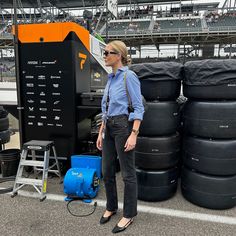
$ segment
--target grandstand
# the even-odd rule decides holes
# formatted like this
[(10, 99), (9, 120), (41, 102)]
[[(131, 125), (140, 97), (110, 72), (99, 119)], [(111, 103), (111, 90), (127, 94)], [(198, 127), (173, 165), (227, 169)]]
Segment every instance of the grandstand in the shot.
[[(78, 25), (88, 29), (99, 40), (107, 42), (117, 39), (122, 40), (127, 44), (133, 63), (160, 62), (156, 70), (145, 65), (150, 72), (140, 80), (149, 96), (143, 98), (144, 105), (152, 120), (146, 122), (150, 128), (147, 132), (147, 137), (140, 132), (140, 142), (144, 151), (139, 152), (143, 157), (144, 164), (150, 162), (142, 178), (147, 180), (140, 192), (148, 196), (151, 200), (138, 201), (138, 218), (125, 234), (150, 236), (163, 235), (177, 236), (188, 235), (205, 235), (209, 236), (222, 235), (236, 235), (236, 210), (235, 177), (231, 172), (231, 160), (235, 159), (235, 149), (228, 150), (236, 141), (228, 136), (198, 137), (188, 135), (184, 126), (187, 119), (196, 121), (189, 124), (206, 133), (208, 126), (216, 126), (225, 132), (233, 133), (230, 127), (234, 125), (236, 103), (235, 90), (236, 86), (234, 68), (228, 63), (236, 60), (222, 60), (212, 61), (215, 66), (201, 65), (202, 61), (184, 63), (190, 61), (213, 58), (234, 58), (236, 54), (236, 0), (207, 0), (203, 3), (197, 0), (118, 0), (118, 13), (116, 17), (108, 10), (103, 0), (0, 0), (0, 105), (19, 119), (19, 125), (11, 127), (15, 130), (19, 129), (20, 145), (32, 139), (41, 140), (52, 140), (56, 143), (57, 155), (62, 160), (70, 146), (81, 151), (73, 150), (73, 155), (83, 154), (89, 157), (94, 155), (97, 131), (102, 121), (100, 106), (108, 71), (104, 70), (105, 66), (97, 64), (97, 57), (102, 60), (105, 45), (93, 37), (87, 49), (84, 41), (79, 41), (81, 35), (86, 37), (88, 43), (90, 34)], [(99, 196), (90, 204), (66, 205), (73, 215), (90, 217), (72, 217), (65, 209), (65, 194), (62, 195), (63, 186), (58, 184), (58, 178), (48, 178), (49, 193), (47, 202), (38, 204), (35, 193), (21, 190), (17, 199), (2, 194), (2, 235), (49, 235), (111, 235), (111, 228), (122, 214), (121, 208), (123, 204), (120, 200), (123, 196), (122, 174), (118, 173), (117, 180), (119, 203), (119, 209), (108, 225), (98, 227), (98, 218), (106, 207), (104, 183), (102, 181)], [(214, 168), (223, 176), (198, 173), (199, 179), (194, 180), (204, 187), (198, 191), (190, 180), (188, 187), (194, 189), (193, 196), (199, 196), (200, 202), (205, 201), (218, 207), (214, 209), (203, 209), (204, 205), (193, 204), (182, 197), (179, 190), (172, 200), (152, 202), (152, 195), (156, 192), (163, 196), (167, 193), (174, 191), (167, 184), (177, 187), (176, 179), (181, 176), (180, 170), (185, 153), (197, 164), (209, 158), (199, 158), (203, 152), (210, 155), (210, 159), (216, 159), (217, 165), (201, 165)], [(23, 30), (24, 26), (20, 28), (19, 47), (12, 34), (13, 23), (16, 18), (19, 24), (36, 24), (44, 23), (44, 25), (33, 25), (33, 30)], [(76, 22), (62, 37), (62, 30), (54, 33), (55, 25), (68, 25), (55, 22)], [(164, 126), (172, 128), (169, 120), (173, 120), (174, 132), (158, 136), (151, 131), (160, 129)], [(190, 87), (182, 78), (188, 73), (188, 82), (194, 77), (201, 79), (208, 87), (197, 84)], [(223, 211), (220, 207), (222, 199), (234, 203), (234, 208)], [(227, 160), (229, 173), (223, 171), (222, 159), (217, 150), (222, 151), (222, 157)], [(192, 115), (186, 116), (184, 108), (193, 103)], [(171, 173), (164, 163), (179, 161), (178, 166), (170, 166)], [(25, 173), (24, 180), (32, 174), (39, 176), (32, 168), (28, 168), (30, 173)], [(200, 190), (208, 190), (209, 185), (219, 194), (215, 195), (210, 191), (206, 194)], [(185, 99), (183, 87), (188, 87), (190, 96)], [(228, 84), (212, 84), (215, 78)], [(153, 162), (166, 169), (155, 170)], [(6, 126), (6, 118), (0, 117), (3, 124), (0, 128)], [(74, 34), (73, 27), (80, 28), (79, 34)], [(225, 71), (218, 67), (218, 61), (225, 66)], [(195, 169), (191, 174), (186, 179), (194, 179)], [(13, 7), (12, 2), (17, 2), (17, 14)], [(160, 148), (153, 143), (161, 139)], [(159, 156), (163, 158), (164, 167), (160, 165)], [(60, 167), (67, 168), (69, 164), (60, 163)], [(228, 186), (224, 180), (227, 179), (234, 184)], [(26, 41), (22, 35), (35, 39)], [(166, 92), (177, 94), (173, 96), (165, 96)], [(187, 139), (179, 139), (183, 132)], [(197, 153), (186, 153), (195, 148)], [(143, 74), (142, 65), (136, 65)], [(228, 190), (221, 195), (220, 188)], [(214, 99), (215, 93), (223, 98)], [(97, 185), (96, 173), (92, 178)], [(60, 43), (53, 38), (59, 35)], [(199, 89), (199, 97), (193, 95)], [(195, 140), (196, 148), (189, 140)], [(159, 182), (161, 186), (156, 187), (154, 182)], [(158, 173), (165, 174), (166, 180)], [(204, 145), (213, 149), (204, 149)], [(46, 40), (49, 35), (53, 40)], [(0, 147), (3, 140), (0, 136)], [(152, 151), (143, 155), (146, 150)], [(189, 103), (183, 105), (188, 98)], [(204, 118), (203, 113), (210, 116)], [(228, 159), (226, 153), (232, 155)], [(185, 120), (179, 119), (185, 115)], [(177, 99), (181, 89), (181, 96)], [(202, 69), (196, 74), (198, 68)], [(173, 150), (168, 148), (173, 145)], [(186, 67), (188, 72), (184, 74)]]
[[(150, 26), (151, 22), (151, 20), (141, 19), (135, 19), (131, 21), (129, 20), (117, 20), (113, 21), (111, 20), (108, 25), (108, 26), (109, 35), (116, 35), (137, 34), (142, 33), (144, 30), (149, 29), (147, 30), (152, 30), (152, 27)], [(101, 34), (105, 33), (106, 27), (102, 28), (100, 31)]]
[[(18, 13), (17, 15), (18, 23), (25, 24), (47, 22), (58, 22), (73, 21), (87, 28), (94, 34), (99, 34), (108, 41), (116, 39), (121, 39), (135, 52), (134, 61), (148, 61), (167, 60), (165, 59), (184, 61), (191, 57), (213, 58), (225, 56), (223, 49), (225, 47), (229, 48), (227, 56), (230, 58), (234, 56), (234, 50), (232, 45), (236, 43), (236, 9), (234, 0), (216, 0), (204, 2), (194, 1), (176, 0), (174, 1), (161, 0), (157, 1), (140, 0), (132, 1), (128, 4), (123, 0), (118, 0), (118, 17), (116, 18), (107, 10), (104, 1), (87, 0), (81, 1), (47, 1), (43, 0), (37, 1), (17, 0)], [(13, 20), (13, 1), (1, 0), (0, 41), (0, 49), (5, 51), (13, 48), (13, 38), (11, 31)], [(12, 75), (13, 71), (11, 63), (3, 62), (2, 56), (0, 57), (1, 69), (1, 76), (5, 73)], [(173, 56), (164, 58), (166, 54), (166, 46), (162, 45), (175, 45), (176, 52)], [(145, 51), (145, 46), (152, 47), (155, 52), (155, 57), (147, 51)], [(86, 14), (91, 16), (85, 18)], [(6, 72), (7, 68), (12, 68)]]

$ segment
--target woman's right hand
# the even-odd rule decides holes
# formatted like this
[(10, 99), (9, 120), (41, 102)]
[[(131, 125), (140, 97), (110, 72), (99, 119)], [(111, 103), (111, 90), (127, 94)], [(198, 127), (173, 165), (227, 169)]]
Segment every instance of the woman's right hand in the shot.
[(102, 148), (102, 134), (99, 134), (96, 142), (96, 146), (101, 152)]

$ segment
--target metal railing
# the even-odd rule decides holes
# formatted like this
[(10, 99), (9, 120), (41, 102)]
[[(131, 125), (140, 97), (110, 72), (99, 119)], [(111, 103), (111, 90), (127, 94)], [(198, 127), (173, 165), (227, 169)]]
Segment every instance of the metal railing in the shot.
[(198, 33), (217, 32), (235, 32), (236, 30), (236, 26), (224, 26), (220, 27), (209, 27), (205, 29), (200, 28), (202, 27), (188, 28), (171, 28), (165, 29), (141, 30), (130, 31), (128, 30), (109, 30), (108, 33), (109, 36), (118, 36), (122, 37), (127, 36), (154, 35), (163, 34), (175, 34), (194, 33)]
[(209, 26), (209, 31), (224, 32), (236, 31), (236, 26), (220, 26), (214, 27), (216, 26), (211, 26), (210, 28)]
[(0, 33), (0, 39), (13, 39), (13, 35), (10, 33), (2, 33), (4, 32)]

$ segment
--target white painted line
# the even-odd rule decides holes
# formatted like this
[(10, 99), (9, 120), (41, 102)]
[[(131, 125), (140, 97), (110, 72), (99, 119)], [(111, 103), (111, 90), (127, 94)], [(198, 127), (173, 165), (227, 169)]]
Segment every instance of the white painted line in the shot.
[[(162, 215), (180, 218), (190, 219), (203, 221), (210, 222), (221, 223), (223, 224), (236, 225), (236, 217), (234, 217), (215, 215), (209, 214), (199, 213), (188, 211), (184, 211), (172, 209), (165, 208), (153, 207), (142, 205), (138, 205), (138, 212)], [(48, 200), (64, 201), (66, 195), (62, 195), (50, 194), (48, 192), (47, 197)], [(39, 198), (39, 195), (35, 192), (31, 192), (20, 190), (18, 192), (19, 195), (27, 197)], [(106, 201), (97, 199), (92, 200), (97, 202), (98, 206), (105, 207), (106, 207)], [(119, 202), (118, 207), (119, 205), (119, 209), (123, 209), (123, 203)]]
[[(40, 195), (36, 192), (32, 192), (21, 190), (19, 190), (18, 193), (18, 195), (26, 197), (39, 198), (40, 198)], [(60, 195), (47, 193), (46, 195), (46, 199), (51, 200), (60, 201), (64, 201), (64, 200), (66, 196), (67, 195)]]
[(169, 216), (183, 218), (199, 220), (209, 222), (214, 222), (226, 224), (231, 224), (236, 225), (236, 217), (223, 216), (217, 215), (208, 214), (192, 212), (188, 211), (184, 211), (172, 209), (160, 208), (146, 206), (142, 205), (138, 205), (138, 211), (142, 212)]

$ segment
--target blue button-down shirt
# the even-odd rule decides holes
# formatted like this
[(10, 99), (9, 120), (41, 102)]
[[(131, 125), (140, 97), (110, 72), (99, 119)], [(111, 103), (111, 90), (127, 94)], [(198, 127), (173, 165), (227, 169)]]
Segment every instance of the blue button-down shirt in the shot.
[[(108, 80), (105, 89), (102, 101), (102, 106), (103, 120), (106, 120), (108, 116), (113, 116), (125, 114), (129, 115), (129, 121), (137, 120), (143, 120), (144, 109), (142, 101), (141, 91), (140, 86), (140, 82), (136, 75), (133, 71), (129, 70), (127, 66), (117, 69), (116, 74), (112, 73), (108, 75)], [(125, 85), (124, 76), (126, 72), (126, 82), (128, 91), (131, 101), (132, 107), (134, 108), (134, 112), (128, 113), (128, 107), (129, 103)], [(106, 104), (108, 93), (109, 89), (109, 104), (107, 112), (106, 110)]]

